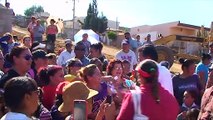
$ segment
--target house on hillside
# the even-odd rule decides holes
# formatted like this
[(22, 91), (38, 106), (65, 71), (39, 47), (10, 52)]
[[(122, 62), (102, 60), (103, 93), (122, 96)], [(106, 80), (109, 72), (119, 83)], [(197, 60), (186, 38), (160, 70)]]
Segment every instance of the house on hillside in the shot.
[[(179, 22), (181, 21), (178, 21), (174, 22), (166, 23), (155, 25), (146, 25), (134, 27), (130, 29), (130, 32), (133, 37), (137, 36), (135, 35), (140, 35), (141, 37), (141, 42), (144, 42), (147, 35), (148, 34), (152, 35), (151, 36), (151, 40), (154, 41), (158, 39), (158, 35), (160, 34), (164, 37), (171, 35), (180, 35), (197, 37), (197, 33), (201, 28), (201, 26), (197, 26), (183, 23)], [(168, 47), (173, 47), (180, 50), (177, 52), (183, 52), (189, 54), (199, 54), (204, 51), (202, 49), (201, 51), (201, 46), (199, 43), (185, 42), (175, 41), (173, 41), (167, 44)], [(210, 28), (204, 27), (205, 31), (208, 32), (210, 31)], [(200, 48), (198, 49), (193, 49), (195, 48)]]

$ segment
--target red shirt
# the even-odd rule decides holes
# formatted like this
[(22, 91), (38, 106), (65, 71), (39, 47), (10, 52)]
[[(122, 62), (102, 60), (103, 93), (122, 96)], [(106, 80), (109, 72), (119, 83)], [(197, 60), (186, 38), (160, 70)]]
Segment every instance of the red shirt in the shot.
[(41, 89), (43, 89), (43, 98), (42, 102), (44, 106), (45, 107), (49, 110), (50, 110), (54, 103), (55, 97), (56, 87), (58, 86), (52, 86), (48, 85), (46, 86), (45, 86)]
[[(149, 117), (149, 120), (176, 120), (179, 110), (178, 104), (176, 100), (168, 91), (161, 87), (160, 83), (159, 86), (159, 91), (160, 101), (161, 102), (157, 103), (156, 102), (152, 96), (151, 91), (151, 86), (149, 85), (144, 85), (140, 87), (142, 92), (141, 97), (142, 95), (141, 102), (141, 106), (142, 114), (147, 115), (145, 116)], [(126, 93), (126, 94), (123, 100), (120, 112), (117, 118), (117, 120), (132, 120), (134, 115), (134, 107), (131, 93)]]

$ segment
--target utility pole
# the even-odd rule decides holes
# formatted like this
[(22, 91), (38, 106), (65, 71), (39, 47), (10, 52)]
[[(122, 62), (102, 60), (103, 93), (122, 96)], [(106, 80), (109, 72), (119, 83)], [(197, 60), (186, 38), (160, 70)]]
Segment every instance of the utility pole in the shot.
[(75, 28), (75, 24), (74, 26), (75, 22), (75, 0), (73, 0), (73, 32), (72, 30), (73, 34), (73, 39), (74, 41)]

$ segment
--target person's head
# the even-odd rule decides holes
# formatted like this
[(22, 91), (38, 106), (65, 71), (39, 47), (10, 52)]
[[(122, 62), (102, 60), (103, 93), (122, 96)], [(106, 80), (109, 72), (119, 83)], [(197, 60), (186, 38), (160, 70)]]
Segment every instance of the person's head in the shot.
[(28, 71), (31, 67), (32, 59), (32, 55), (29, 49), (30, 48), (28, 48), (25, 46), (18, 46), (14, 47), (11, 51), (11, 52), (9, 56), (9, 61), (15, 68), (17, 70), (20, 72), (24, 73)]
[(6, 105), (12, 112), (24, 113), (25, 114), (28, 116), (31, 116), (36, 110), (38, 105), (39, 97), (38, 97), (39, 95), (36, 82), (32, 79), (28, 77), (15, 77), (6, 82), (6, 83), (4, 87), (4, 97)]
[(72, 47), (73, 45), (71, 39), (66, 39), (65, 42), (65, 46), (67, 51), (70, 52), (72, 51)]
[(5, 61), (4, 62), (4, 57), (2, 51), (0, 49), (0, 70), (3, 70), (3, 66)]
[(86, 48), (83, 42), (79, 41), (81, 42), (78, 42), (75, 46), (74, 50), (76, 57), (76, 58), (81, 59), (85, 56)]
[(55, 65), (49, 65), (46, 67), (40, 68), (38, 72), (38, 75), (40, 82), (41, 80), (44, 85), (48, 85), (57, 86), (59, 83), (64, 81), (64, 75), (63, 68), (61, 66)]
[(130, 49), (130, 44), (128, 40), (126, 39), (122, 41), (121, 45), (123, 52), (128, 53)]
[[(98, 92), (92, 89), (90, 89), (84, 84), (85, 83), (80, 81), (76, 81), (71, 83), (70, 83), (64, 86), (63, 91), (62, 97), (63, 99), (63, 103), (59, 106), (58, 110), (61, 112), (73, 112), (74, 104), (74, 100), (78, 99), (79, 100), (85, 100), (89, 101), (92, 97), (98, 94)], [(88, 111), (89, 113), (91, 112), (89, 111)]]
[(48, 60), (48, 65), (56, 65), (57, 64), (56, 61), (56, 54), (54, 53), (48, 53), (46, 56)]
[(202, 63), (205, 65), (209, 65), (211, 62), (212, 57), (210, 56), (212, 55), (203, 53), (202, 56)]
[(131, 65), (129, 61), (125, 60), (123, 62), (122, 60), (123, 73), (125, 75), (129, 74), (130, 72), (130, 67)]
[(36, 18), (37, 17), (33, 16), (32, 15), (31, 20), (33, 23), (36, 23)]
[(80, 74), (80, 75), (88, 85), (90, 85), (99, 86), (101, 81), (101, 73), (97, 66), (94, 64), (90, 64), (86, 66), (82, 68), (81, 67)]
[(30, 36), (29, 35), (25, 35), (27, 36), (24, 36), (23, 41), (22, 40), (23, 45), (29, 48), (31, 48), (32, 44), (32, 41)]
[(75, 75), (77, 75), (79, 71), (83, 66), (82, 62), (78, 59), (77, 58), (73, 58), (73, 59), (68, 60), (66, 65), (68, 74)]
[(195, 90), (188, 90), (184, 92), (183, 97), (183, 101), (187, 107), (191, 107), (197, 97), (197, 94)]
[(46, 52), (43, 50), (37, 49), (39, 50), (37, 50), (33, 52), (32, 53), (33, 57), (33, 61), (34, 65), (33, 67), (36, 67), (34, 68), (38, 70), (40, 67), (46, 67), (48, 65), (48, 61), (46, 56)]
[(125, 39), (129, 40), (131, 37), (130, 33), (129, 32), (125, 32), (127, 33), (124, 33), (125, 37)]
[(186, 120), (197, 120), (200, 110), (196, 108), (193, 108), (189, 110), (186, 112)]
[(103, 63), (97, 58), (93, 58), (90, 60), (90, 64), (95, 64), (99, 69), (101, 72), (103, 69)]
[(39, 19), (37, 19), (36, 22), (37, 26), (41, 24), (41, 20)]
[(86, 33), (85, 32), (82, 36), (82, 41), (86, 41), (88, 38), (88, 34)]
[(146, 40), (151, 40), (151, 35), (149, 33), (146, 38)]
[(142, 61), (146, 59), (151, 59), (157, 62), (158, 60), (158, 55), (156, 50), (154, 46), (152, 45), (143, 45), (145, 46), (140, 46), (142, 47), (138, 48), (138, 55), (139, 61)]
[(5, 5), (6, 8), (10, 8), (10, 3), (8, 2), (6, 2)]
[(51, 19), (50, 22), (51, 25), (54, 25), (55, 21), (54, 19)]
[(195, 62), (194, 61), (190, 59), (186, 59), (180, 58), (179, 61), (181, 64), (182, 65), (181, 68), (184, 74), (193, 75), (195, 71), (196, 65), (195, 67)]
[(118, 76), (116, 77), (121, 77), (123, 73), (123, 71), (122, 62), (119, 60), (111, 60), (108, 65), (107, 68), (107, 75), (112, 75), (113, 77)]
[(140, 35), (137, 35), (136, 38), (136, 40), (140, 41)]
[(97, 57), (96, 58), (100, 57), (100, 56), (102, 52), (103, 46), (101, 42), (93, 44), (90, 46), (90, 56), (93, 58)]
[(135, 70), (137, 74), (138, 81), (143, 85), (146, 85), (147, 84), (151, 86), (151, 91), (153, 98), (157, 101), (155, 102), (159, 102), (160, 98), (159, 99), (158, 88), (158, 75), (159, 75), (158, 71), (158, 67), (156, 62), (150, 59), (148, 59), (143, 61), (138, 64)]
[(9, 43), (7, 44), (13, 43), (13, 37), (11, 33), (8, 32), (3, 35), (4, 36), (8, 36), (8, 38), (6, 42)]

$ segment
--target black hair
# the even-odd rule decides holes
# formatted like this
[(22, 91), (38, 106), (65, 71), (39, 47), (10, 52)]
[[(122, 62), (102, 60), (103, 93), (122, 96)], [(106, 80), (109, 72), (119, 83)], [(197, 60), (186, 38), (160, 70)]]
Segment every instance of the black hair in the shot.
[(99, 51), (100, 54), (103, 48), (103, 46), (101, 42), (93, 44), (89, 47)]
[(149, 58), (155, 61), (158, 61), (158, 55), (156, 50), (154, 46), (152, 45), (145, 45), (138, 48), (138, 53), (143, 55), (145, 57), (151, 57)]
[(130, 33), (129, 32), (125, 32), (124, 35), (128, 35), (126, 34), (130, 35)]
[(127, 60), (123, 60), (122, 63), (122, 64), (126, 64), (125, 63), (129, 64), (131, 63)]
[(67, 70), (68, 68), (68, 72), (70, 75), (71, 72), (70, 67), (73, 67), (77, 64), (81, 65), (80, 64), (83, 66), (83, 63), (77, 58), (73, 58), (75, 59), (69, 59), (66, 64)]
[(149, 74), (150, 76), (151, 77), (146, 77), (140, 76), (143, 77), (146, 82), (146, 83), (151, 85), (151, 89), (152, 95), (158, 104), (160, 101), (159, 91), (158, 88), (159, 90), (158, 85), (158, 67), (156, 62), (152, 60), (148, 59), (143, 61), (138, 65), (140, 65), (139, 68), (140, 69), (145, 72)]
[(81, 41), (77, 43), (76, 44), (74, 49), (76, 49), (74, 50), (78, 49), (79, 46), (85, 46), (83, 48), (85, 49), (86, 48), (85, 44)]
[(35, 41), (34, 43), (33, 41), (31, 48), (30, 47), (31, 52), (34, 50), (32, 49), (39, 45), (39, 42)]
[(181, 58), (179, 60), (180, 65), (181, 64), (183, 65), (181, 67), (183, 71), (184, 68), (188, 68), (193, 64), (195, 64), (195, 61), (191, 59), (187, 59)]
[(36, 82), (32, 79), (28, 77), (15, 77), (6, 82), (5, 86), (4, 87), (4, 97), (7, 108), (8, 106), (13, 113), (13, 111), (17, 112), (15, 111), (22, 109), (22, 104), (25, 94), (31, 94), (32, 91), (36, 91), (37, 90), (37, 86)]
[(207, 60), (205, 59), (209, 60), (213, 58), (210, 56), (212, 55), (208, 54), (203, 53), (202, 56), (202, 61)]
[(196, 100), (197, 96), (197, 91), (193, 90), (186, 90), (185, 92), (189, 93), (192, 98)]
[(186, 113), (186, 120), (197, 120), (200, 110), (197, 108), (191, 108), (193, 109), (189, 109)]
[(17, 46), (13, 48), (10, 53), (9, 57), (9, 61), (11, 64), (15, 64), (14, 63), (13, 57), (16, 56), (14, 57), (19, 57), (22, 53), (24, 51), (29, 49), (25, 46)]
[(41, 82), (45, 84), (43, 85), (48, 85), (50, 82), (50, 76), (54, 76), (59, 70), (62, 70), (62, 67), (57, 65), (49, 65), (48, 67), (44, 67), (39, 69), (38, 73), (38, 77), (40, 81), (43, 81)]

